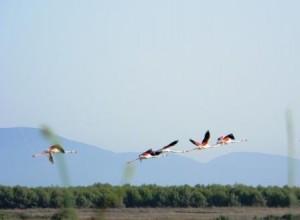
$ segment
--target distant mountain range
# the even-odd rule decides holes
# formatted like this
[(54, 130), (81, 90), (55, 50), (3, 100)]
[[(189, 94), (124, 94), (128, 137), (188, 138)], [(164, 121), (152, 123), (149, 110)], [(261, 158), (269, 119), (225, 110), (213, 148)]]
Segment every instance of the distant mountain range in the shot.
[[(58, 170), (60, 169), (66, 170), (71, 185), (90, 185), (96, 183), (109, 183), (115, 185), (124, 183), (123, 174), (132, 175), (131, 184), (144, 184), (177, 185), (187, 184), (191, 185), (200, 184), (231, 184), (240, 183), (250, 185), (283, 185), (287, 184), (287, 158), (282, 156), (277, 156), (258, 153), (231, 153), (217, 158), (206, 163), (201, 163), (183, 156), (177, 155), (170, 155), (163, 158), (147, 160), (142, 162), (137, 162), (134, 169), (125, 171), (126, 167), (126, 161), (136, 158), (139, 153), (117, 153), (102, 149), (98, 147), (85, 144), (63, 138), (61, 138), (62, 143), (66, 149), (76, 149), (79, 154), (74, 154), (59, 156), (55, 156), (56, 163), (53, 165), (49, 163), (47, 158), (32, 158), (32, 154), (39, 152), (47, 148), (51, 144), (43, 138), (39, 129), (31, 128), (0, 128), (0, 185), (7, 185), (41, 186), (60, 185), (68, 178)], [(299, 160), (294, 159), (295, 166), (299, 167)], [(298, 174), (295, 181), (299, 185), (300, 179)]]

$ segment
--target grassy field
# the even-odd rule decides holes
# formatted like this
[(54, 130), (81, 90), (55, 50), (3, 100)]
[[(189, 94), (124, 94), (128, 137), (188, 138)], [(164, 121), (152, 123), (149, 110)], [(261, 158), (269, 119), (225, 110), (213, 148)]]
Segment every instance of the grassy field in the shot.
[[(291, 209), (287, 208), (252, 208), (233, 207), (229, 208), (120, 208), (100, 210), (94, 209), (76, 209), (75, 211), (79, 219), (90, 220), (130, 220), (134, 219), (149, 220), (188, 220), (201, 219), (205, 220), (212, 219), (253, 219), (256, 217), (257, 219), (268, 216), (282, 216), (287, 214), (291, 214), (299, 217), (293, 219), (300, 219), (300, 208), (295, 208)], [(50, 219), (56, 213), (61, 211), (56, 209), (16, 209), (12, 210), (0, 210), (0, 220), (5, 219), (5, 220), (12, 219), (25, 219), (40, 220)]]

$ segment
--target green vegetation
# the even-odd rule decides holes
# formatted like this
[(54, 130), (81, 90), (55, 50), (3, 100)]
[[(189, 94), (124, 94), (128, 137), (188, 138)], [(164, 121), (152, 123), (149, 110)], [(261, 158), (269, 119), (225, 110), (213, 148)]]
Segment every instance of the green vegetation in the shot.
[(132, 185), (114, 186), (107, 184), (95, 184), (95, 185), (84, 187), (42, 187), (32, 188), (17, 186), (14, 187), (0, 186), (0, 209), (10, 209), (17, 208), (21, 209), (28, 208), (106, 208), (129, 207), (220, 207), (234, 207), (238, 206), (257, 207), (287, 207), (291, 205), (296, 206), (300, 199), (300, 188), (296, 187), (291, 188), (287, 187), (254, 187), (242, 185), (225, 186), (221, 185), (211, 185), (205, 186), (201, 185), (191, 186), (186, 185), (182, 186), (169, 186), (165, 187), (154, 185), (130, 186)]

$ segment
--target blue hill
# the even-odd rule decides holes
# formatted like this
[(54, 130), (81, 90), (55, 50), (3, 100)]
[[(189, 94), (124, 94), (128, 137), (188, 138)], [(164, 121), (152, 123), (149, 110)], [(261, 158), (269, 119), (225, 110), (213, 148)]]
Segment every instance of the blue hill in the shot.
[[(61, 163), (65, 163), (70, 185), (89, 185), (97, 182), (115, 184), (123, 184), (123, 177), (126, 161), (136, 158), (137, 153), (116, 153), (93, 146), (62, 138), (62, 143), (66, 149), (76, 149), (79, 154), (56, 156), (55, 159), (56, 163), (52, 166), (46, 158), (32, 158), (32, 154), (39, 152), (45, 149), (49, 146), (49, 142), (42, 137), (39, 129), (31, 128), (0, 128), (0, 184), (5, 185), (15, 185), (38, 186), (61, 185), (63, 179), (60, 175), (59, 168)], [(287, 184), (287, 158), (282, 156), (278, 156), (256, 153), (232, 153), (227, 155), (219, 157), (207, 163), (200, 163), (182, 156), (174, 155), (170, 155), (164, 158), (148, 160), (135, 165), (135, 174), (131, 182), (133, 184), (152, 184), (169, 185), (188, 184), (192, 185), (199, 184), (229, 184), (240, 183), (252, 185), (283, 185)], [(295, 160), (296, 166), (299, 166), (299, 160)], [(298, 177), (297, 184), (299, 185), (300, 182)]]

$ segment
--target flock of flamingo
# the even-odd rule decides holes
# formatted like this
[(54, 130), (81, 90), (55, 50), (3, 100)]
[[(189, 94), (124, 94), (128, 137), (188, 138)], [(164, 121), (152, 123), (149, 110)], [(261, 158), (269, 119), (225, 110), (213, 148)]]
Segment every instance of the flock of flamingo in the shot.
[[(133, 162), (138, 160), (142, 161), (142, 160), (161, 157), (162, 155), (166, 155), (169, 153), (185, 153), (190, 152), (196, 150), (201, 150), (213, 148), (230, 144), (237, 143), (246, 142), (247, 140), (248, 139), (244, 139), (236, 140), (233, 134), (231, 133), (227, 135), (220, 136), (217, 140), (215, 144), (211, 145), (209, 144), (210, 136), (210, 132), (208, 131), (207, 130), (202, 141), (200, 142), (190, 139), (189, 141), (197, 147), (187, 150), (173, 150), (170, 148), (174, 146), (179, 142), (178, 140), (174, 141), (167, 145), (157, 150), (153, 150), (152, 148), (138, 155), (138, 158), (135, 159), (127, 162), (129, 164)], [(53, 155), (59, 153), (66, 154), (71, 153), (77, 153), (77, 151), (75, 150), (66, 150), (59, 144), (55, 144), (51, 146), (48, 149), (41, 152), (33, 155), (33, 157), (43, 156), (47, 156), (49, 160), (53, 165), (54, 161)]]
[(189, 141), (197, 147), (187, 150), (175, 150), (169, 149), (174, 146), (178, 143), (178, 140), (174, 141), (167, 145), (159, 149), (154, 151), (155, 150), (150, 149), (142, 153), (134, 160), (127, 162), (131, 163), (138, 160), (142, 160), (147, 159), (160, 157), (161, 155), (171, 153), (185, 153), (190, 152), (196, 150), (202, 150), (221, 146), (229, 144), (238, 143), (247, 141), (247, 139), (235, 140), (235, 136), (231, 133), (227, 135), (220, 136), (215, 144), (211, 145), (209, 144), (210, 136), (210, 132), (208, 131), (207, 130), (202, 141), (200, 142), (190, 139)]

